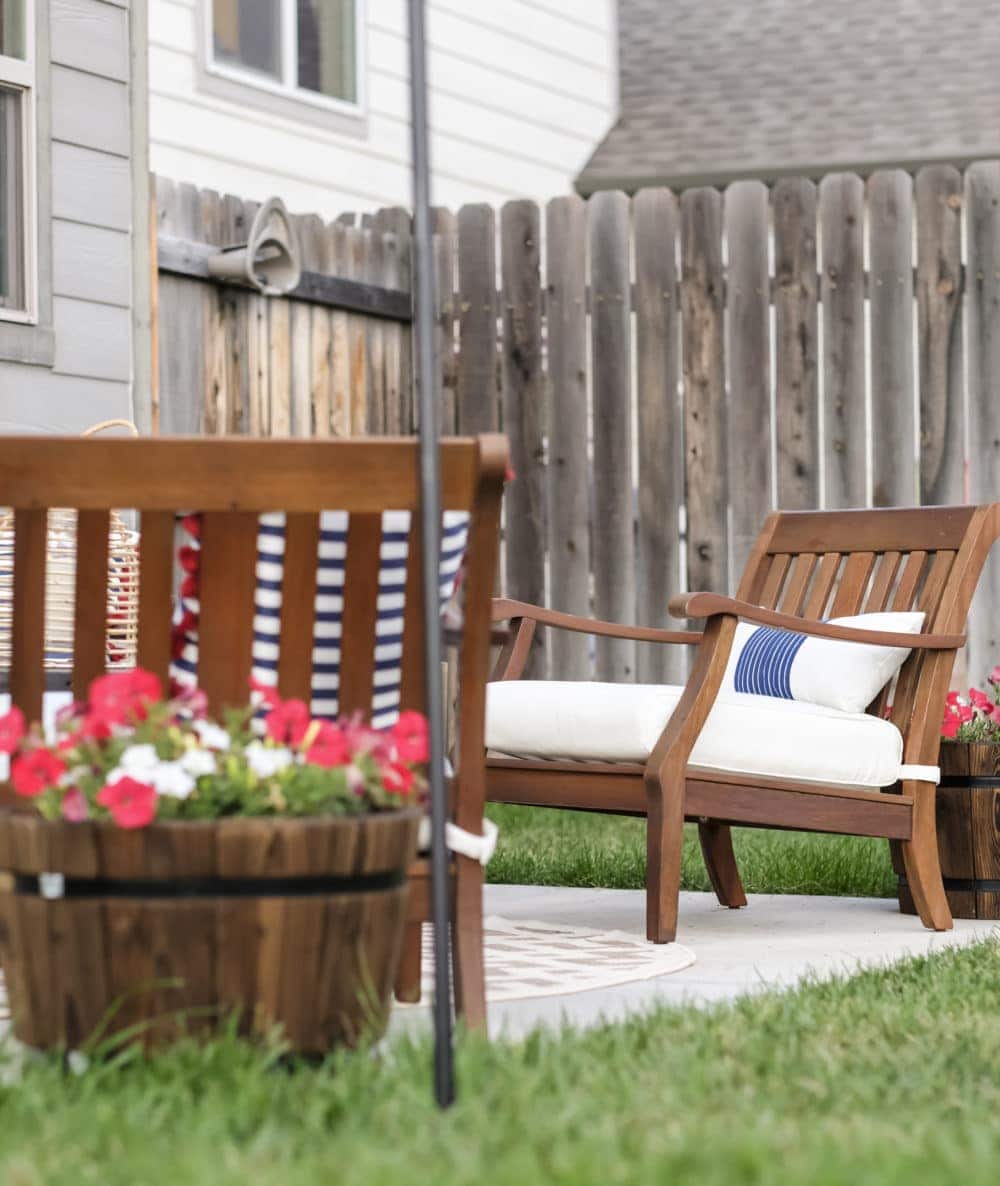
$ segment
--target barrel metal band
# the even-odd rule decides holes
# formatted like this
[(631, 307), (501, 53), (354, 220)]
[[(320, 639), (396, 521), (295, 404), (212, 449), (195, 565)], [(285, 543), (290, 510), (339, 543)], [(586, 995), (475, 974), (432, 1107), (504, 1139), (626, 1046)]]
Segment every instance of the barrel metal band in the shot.
[(400, 870), (367, 875), (254, 878), (183, 877), (170, 880), (88, 878), (65, 877), (59, 874), (45, 873), (39, 875), (15, 874), (12, 888), (16, 894), (39, 896), (48, 900), (63, 898), (134, 898), (147, 899), (273, 897), (308, 897), (383, 891), (399, 888), (405, 881), (405, 871)]
[(1000, 775), (960, 775), (950, 774), (942, 777), (940, 786), (947, 787), (969, 787), (975, 789), (1000, 789)]
[[(1000, 893), (1000, 879), (969, 879), (942, 877), (943, 883), (946, 890), (958, 892)], [(899, 881), (902, 886), (908, 886), (908, 882), (905, 876), (900, 876)]]

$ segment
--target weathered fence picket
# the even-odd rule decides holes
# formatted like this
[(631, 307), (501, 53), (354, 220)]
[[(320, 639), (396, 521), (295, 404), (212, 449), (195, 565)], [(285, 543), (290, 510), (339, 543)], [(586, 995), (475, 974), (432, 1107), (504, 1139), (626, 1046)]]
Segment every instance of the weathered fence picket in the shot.
[[(504, 544), (505, 592), (571, 612), (668, 626), (667, 600), (682, 587), (731, 589), (762, 519), (772, 505), (788, 508), (993, 500), (1000, 484), (1000, 205), (1000, 162), (983, 162), (965, 169), (933, 164), (911, 176), (900, 171), (782, 179), (769, 188), (754, 180), (675, 194), (666, 189), (555, 198), (543, 208), (527, 201), (434, 210), (438, 379), (444, 432), (502, 429), (511, 437), (516, 477), (508, 492)], [(161, 431), (313, 435), (414, 431), (410, 323), (321, 302), (310, 288), (279, 299), (173, 271), (168, 243), (159, 288)], [(410, 215), (395, 208), (325, 223), (314, 215), (295, 219), (306, 270), (363, 281), (383, 292), (411, 292)], [(556, 630), (542, 633), (529, 669), (534, 675), (661, 682), (682, 679), (688, 657), (677, 648), (639, 647)], [(244, 241), (257, 204), (157, 181), (158, 226), (164, 239), (226, 245)], [(1000, 563), (990, 563), (971, 627), (967, 671), (977, 679), (1000, 658), (1000, 631), (989, 608), (1000, 600)], [(793, 573), (781, 604), (812, 596), (806, 574)]]

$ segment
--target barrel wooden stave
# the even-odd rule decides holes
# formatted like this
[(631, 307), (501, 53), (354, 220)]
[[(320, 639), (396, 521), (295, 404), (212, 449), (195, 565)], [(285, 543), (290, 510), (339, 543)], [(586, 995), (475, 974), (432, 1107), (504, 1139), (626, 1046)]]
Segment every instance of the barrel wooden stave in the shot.
[[(69, 876), (108, 879), (182, 881), (224, 864), (229, 878), (376, 877), (373, 887), (322, 892), (247, 895), (151, 897), (68, 897), (51, 900), (6, 888), (0, 895), (0, 948), (17, 1038), (32, 1047), (77, 1049), (101, 1028), (120, 1034), (136, 1026), (136, 1037), (151, 1049), (184, 1033), (209, 1034), (222, 1019), (238, 1012), (240, 1033), (259, 1037), (278, 1024), (295, 1052), (320, 1054), (384, 1029), (402, 942), (407, 893), (405, 882), (382, 883), (378, 875), (404, 874), (415, 852), (419, 813), (407, 812), (349, 820), (225, 821), (193, 825), (163, 824), (129, 834), (105, 825), (63, 825), (32, 818), (33, 827), (0, 815), (0, 863), (19, 873), (62, 872)], [(70, 852), (73, 834), (80, 836), (85, 857)], [(247, 841), (243, 858), (237, 858), (240, 834)], [(267, 824), (280, 824), (267, 839)]]
[[(1000, 919), (1000, 891), (979, 886), (975, 883), (1000, 883), (1000, 745), (943, 741), (939, 760), (942, 778), (936, 797), (936, 816), (939, 852), (946, 891), (953, 917), (963, 919)], [(915, 906), (904, 879), (899, 884), (900, 908), (905, 913), (916, 914)], [(949, 886), (948, 881), (970, 883), (964, 887)]]

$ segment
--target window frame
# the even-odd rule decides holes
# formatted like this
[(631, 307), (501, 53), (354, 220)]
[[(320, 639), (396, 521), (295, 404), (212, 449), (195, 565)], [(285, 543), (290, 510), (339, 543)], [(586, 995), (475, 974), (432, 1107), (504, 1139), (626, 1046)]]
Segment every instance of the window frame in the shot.
[(279, 59), (282, 81), (278, 81), (261, 72), (216, 60), (214, 50), (214, 0), (202, 0), (201, 34), (202, 46), (201, 65), (207, 79), (214, 78), (270, 96), (280, 103), (304, 104), (307, 111), (312, 108), (311, 123), (327, 111), (356, 119), (367, 115), (367, 102), (365, 60), (366, 0), (351, 0), (354, 6), (356, 99), (352, 101), (335, 98), (283, 80), (296, 78), (298, 61), (296, 39), (297, 23), (296, 0), (280, 0), (279, 24), (282, 40)]
[(37, 325), (39, 320), (38, 234), (39, 200), (37, 168), (37, 91), (36, 0), (25, 0), (25, 59), (0, 55), (0, 86), (19, 90), (22, 96), (20, 120), (21, 157), (23, 173), (20, 186), (23, 217), (21, 236), (24, 300), (24, 308), (16, 309), (0, 305), (0, 322), (18, 325)]

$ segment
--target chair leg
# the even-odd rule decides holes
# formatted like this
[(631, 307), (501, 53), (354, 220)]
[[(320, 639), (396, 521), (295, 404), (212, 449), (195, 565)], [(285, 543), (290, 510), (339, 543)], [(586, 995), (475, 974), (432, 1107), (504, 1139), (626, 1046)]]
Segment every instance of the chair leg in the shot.
[(421, 997), (422, 953), (422, 924), (418, 922), (407, 922), (404, 932), (401, 958), (395, 984), (395, 995), (397, 1000), (408, 1003), (418, 1003)]
[(647, 938), (656, 944), (675, 941), (677, 929), (684, 816), (684, 776), (681, 770), (675, 778), (665, 774), (658, 783), (647, 783), (648, 810), (647, 823)]
[(485, 1033), (487, 1025), (485, 989), (483, 910), (483, 868), (479, 862), (457, 855), (456, 862), (453, 939), (455, 996), (456, 1012), (468, 1030)]
[(699, 839), (704, 860), (711, 883), (721, 905), (734, 909), (747, 906), (747, 900), (734, 855), (730, 826), (713, 820), (701, 820), (698, 824)]
[(924, 926), (935, 931), (952, 930), (953, 921), (943, 884), (936, 832), (935, 803), (936, 787), (914, 783), (903, 783), (903, 794), (912, 794), (914, 799), (912, 838), (901, 843), (902, 856), (908, 883), (916, 909)]

